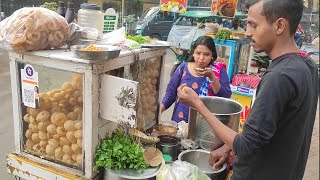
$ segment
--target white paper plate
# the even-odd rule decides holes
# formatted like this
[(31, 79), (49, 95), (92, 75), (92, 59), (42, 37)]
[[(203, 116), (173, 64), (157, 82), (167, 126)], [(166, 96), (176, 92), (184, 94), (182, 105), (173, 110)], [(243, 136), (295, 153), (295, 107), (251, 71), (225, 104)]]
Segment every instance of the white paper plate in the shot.
[(171, 47), (171, 43), (166, 41), (157, 41), (153, 43), (147, 43), (141, 44), (142, 47), (146, 47), (150, 48), (155, 47), (157, 48), (162, 47)]

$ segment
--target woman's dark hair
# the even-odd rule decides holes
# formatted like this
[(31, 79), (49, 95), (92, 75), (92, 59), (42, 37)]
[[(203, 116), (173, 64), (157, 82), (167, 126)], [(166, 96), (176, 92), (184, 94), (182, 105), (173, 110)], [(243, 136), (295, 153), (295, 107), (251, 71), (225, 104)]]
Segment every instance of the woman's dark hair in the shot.
[[(213, 63), (217, 58), (217, 53), (214, 41), (212, 37), (206, 36), (201, 36), (195, 41), (194, 42), (192, 46), (192, 50), (191, 54), (192, 56), (194, 52), (194, 51), (198, 45), (203, 45), (207, 47), (212, 53), (212, 59), (210, 63), (210, 64), (214, 64)], [(194, 58), (193, 55), (191, 59), (190, 62), (194, 62)]]
[(38, 86), (34, 86), (34, 89), (38, 94), (39, 90)]
[(263, 10), (262, 15), (265, 16), (268, 22), (271, 23), (275, 22), (277, 19), (282, 18), (286, 19), (289, 22), (290, 34), (294, 34), (295, 33), (302, 16), (303, 10), (303, 1), (301, 0), (246, 0), (246, 6), (248, 9), (253, 5), (261, 1), (263, 1)]

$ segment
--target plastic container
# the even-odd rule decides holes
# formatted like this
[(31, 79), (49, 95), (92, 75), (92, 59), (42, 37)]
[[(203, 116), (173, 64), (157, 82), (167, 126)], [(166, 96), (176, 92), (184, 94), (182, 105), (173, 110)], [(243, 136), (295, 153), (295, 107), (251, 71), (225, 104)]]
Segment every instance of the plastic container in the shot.
[(105, 14), (101, 12), (101, 7), (98, 6), (94, 4), (90, 4), (84, 3), (80, 5), (81, 9), (78, 12), (78, 24), (83, 27), (88, 27), (95, 28), (100, 32), (102, 33), (103, 31), (104, 15)]

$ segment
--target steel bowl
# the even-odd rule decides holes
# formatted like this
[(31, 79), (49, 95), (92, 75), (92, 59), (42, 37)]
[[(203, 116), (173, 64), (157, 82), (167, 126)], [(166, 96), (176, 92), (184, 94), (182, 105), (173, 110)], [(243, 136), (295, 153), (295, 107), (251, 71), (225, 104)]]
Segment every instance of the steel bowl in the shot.
[(211, 151), (209, 151), (198, 149), (194, 150), (187, 150), (180, 153), (178, 157), (178, 160), (188, 162), (196, 166), (212, 179), (221, 179), (221, 176), (225, 176), (224, 171), (226, 168), (226, 163), (218, 170), (214, 171), (209, 164), (210, 152)]
[(95, 46), (104, 50), (100, 51), (84, 51), (80, 49), (82, 49), (88, 46), (86, 45), (74, 45), (76, 46), (71, 46), (71, 48), (70, 48), (75, 55), (77, 57), (82, 59), (95, 60), (116, 59), (119, 55), (121, 50), (119, 47), (107, 45), (95, 45)]

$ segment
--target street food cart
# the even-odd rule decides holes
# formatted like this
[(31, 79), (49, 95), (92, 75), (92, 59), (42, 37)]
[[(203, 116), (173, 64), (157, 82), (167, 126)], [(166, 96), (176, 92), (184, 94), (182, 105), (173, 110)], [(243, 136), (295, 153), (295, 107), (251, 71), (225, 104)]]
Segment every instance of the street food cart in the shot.
[(93, 179), (97, 176), (93, 171), (95, 149), (101, 139), (113, 130), (119, 122), (126, 122), (135, 127), (144, 130), (149, 128), (157, 123), (159, 114), (159, 88), (163, 78), (163, 70), (165, 49), (161, 48), (147, 49), (149, 48), (130, 50), (122, 50), (118, 58), (101, 60), (88, 60), (76, 58), (72, 52), (64, 49), (54, 50), (33, 51), (19, 54), (14, 52), (10, 52), (10, 70), (12, 89), (12, 97), (14, 120), (14, 130), (15, 152), (8, 154), (7, 163), (7, 171), (16, 176), (26, 179)]

